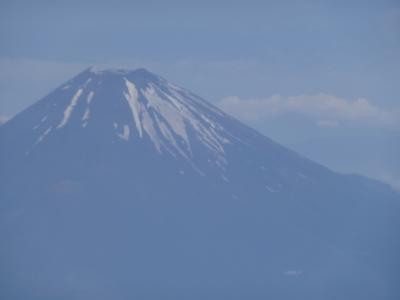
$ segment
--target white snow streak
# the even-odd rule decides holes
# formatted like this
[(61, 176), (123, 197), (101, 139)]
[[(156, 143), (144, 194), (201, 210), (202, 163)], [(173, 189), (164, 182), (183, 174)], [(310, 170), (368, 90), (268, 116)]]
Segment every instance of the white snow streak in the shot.
[[(148, 102), (151, 108), (155, 109), (158, 113), (166, 122), (172, 129), (174, 134), (180, 137), (184, 142), (190, 152), (190, 144), (186, 129), (185, 121), (183, 117), (182, 112), (177, 104), (173, 105), (170, 102), (160, 98), (160, 97), (154, 88), (151, 86), (146, 89), (142, 91)], [(170, 132), (163, 136), (172, 144), (178, 147), (179, 143), (171, 132)], [(163, 132), (169, 131), (168, 126), (164, 125)], [(157, 138), (160, 139), (160, 137)]]
[(90, 114), (90, 110), (87, 108), (82, 118), (82, 121), (87, 121), (89, 118)]
[(62, 120), (57, 127), (57, 128), (61, 128), (65, 126), (67, 123), (71, 115), (71, 114), (75, 107), (77, 103), (82, 92), (82, 89), (79, 89), (73, 97), (70, 103), (64, 112), (64, 116)]
[(93, 98), (94, 94), (93, 90), (92, 92), (91, 90), (90, 93), (88, 95), (87, 100), (87, 104), (90, 104)]
[(143, 115), (143, 124), (142, 124), (144, 129), (154, 144), (158, 152), (161, 153), (161, 142), (158, 137), (158, 135), (155, 128), (156, 124), (154, 124), (154, 122), (147, 110), (144, 110)]
[(197, 139), (213, 152), (222, 163), (226, 164), (223, 144), (231, 143), (228, 139), (221, 134), (223, 130), (221, 126), (203, 115), (197, 113), (196, 108), (191, 106), (187, 100), (179, 94), (171, 91), (163, 91), (149, 83), (148, 88), (140, 90), (143, 94), (148, 102), (146, 106), (154, 109), (161, 118), (161, 122), (158, 122), (158, 126), (163, 136), (157, 139), (166, 139), (174, 148), (180, 152), (185, 151), (188, 155), (192, 155), (191, 142), (187, 130), (188, 126), (192, 127)]
[(52, 128), (52, 126), (51, 126), (43, 132), (36, 141), (35, 144), (36, 145), (43, 141), (46, 136), (51, 132)]
[(124, 125), (123, 127), (123, 131), (122, 134), (118, 134), (118, 135), (121, 139), (128, 140), (129, 140), (130, 132), (130, 127), (128, 125)]
[(135, 121), (136, 127), (139, 133), (139, 136), (142, 137), (142, 130), (140, 116), (140, 106), (138, 96), (138, 92), (134, 84), (126, 79), (125, 78), (125, 82), (128, 90), (128, 94), (124, 92), (124, 95), (131, 109), (134, 121)]
[(37, 128), (41, 127), (42, 123), (44, 123), (47, 119), (47, 115), (45, 116), (41, 119), (40, 123), (34, 126), (33, 129), (34, 130), (39, 129)]
[(84, 114), (82, 118), (83, 123), (82, 126), (85, 127), (87, 126), (90, 115), (90, 113), (89, 106), (93, 98), (94, 94), (94, 92), (92, 91), (88, 94), (87, 101), (87, 107)]
[(85, 88), (87, 85), (88, 84), (93, 80), (90, 78), (88, 78), (84, 84)]

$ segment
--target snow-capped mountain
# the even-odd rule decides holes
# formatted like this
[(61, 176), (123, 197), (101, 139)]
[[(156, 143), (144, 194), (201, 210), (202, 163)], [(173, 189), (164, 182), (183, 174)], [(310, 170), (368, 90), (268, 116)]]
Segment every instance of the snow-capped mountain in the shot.
[(217, 122), (218, 118), (225, 117), (223, 113), (193, 94), (167, 82), (162, 78), (152, 74), (143, 69), (133, 71), (117, 70), (109, 70), (97, 71), (93, 69), (89, 69), (80, 76), (61, 87), (61, 94), (53, 101), (47, 101), (44, 114), (33, 128), (40, 134), (31, 149), (62, 128), (80, 125), (83, 128), (93, 128), (97, 130), (100, 125), (112, 129), (114, 136), (107, 136), (115, 141), (121, 139), (129, 142), (139, 140), (152, 143), (157, 152), (189, 160), (194, 156), (192, 145), (197, 142), (217, 161), (223, 160), (224, 145), (234, 138)]
[(399, 294), (396, 272), (400, 262), (395, 257), (398, 251), (400, 196), (383, 184), (357, 176), (337, 174), (272, 141), (231, 117), (198, 96), (146, 70), (100, 70), (90, 67), (0, 127), (0, 193), (2, 199), (0, 209), (0, 234), (4, 246), (0, 251), (0, 289), (9, 299), (130, 299), (135, 296), (144, 299), (174, 298), (179, 299), (263, 298), (286, 299), (395, 299)]

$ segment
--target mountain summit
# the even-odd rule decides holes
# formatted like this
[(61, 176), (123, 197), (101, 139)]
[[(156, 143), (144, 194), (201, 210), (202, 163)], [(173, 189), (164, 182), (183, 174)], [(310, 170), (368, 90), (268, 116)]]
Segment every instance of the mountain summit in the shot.
[(3, 247), (0, 251), (0, 289), (7, 298), (11, 299), (158, 299), (163, 298), (186, 299), (256, 298), (291, 299), (396, 299), (400, 294), (397, 278), (398, 267), (400, 196), (384, 184), (358, 176), (338, 174), (303, 157), (249, 128), (196, 95), (144, 69), (128, 70), (100, 70), (90, 67), (0, 127), (0, 196), (0, 235)]
[(219, 123), (229, 118), (223, 113), (200, 98), (187, 91), (168, 82), (164, 79), (143, 69), (130, 70), (98, 70), (90, 68), (71, 80), (42, 101), (34, 108), (37, 112), (35, 124), (31, 124), (37, 138), (27, 151), (27, 155), (46, 140), (51, 140), (53, 135), (62, 135), (73, 130), (75, 135), (82, 135), (89, 136), (101, 132), (103, 141), (115, 143), (125, 142), (135, 144), (144, 144), (150, 147), (161, 155), (167, 155), (186, 160), (190, 164), (198, 151), (205, 153), (209, 159), (222, 165), (226, 163), (224, 157), (224, 145), (236, 141), (236, 137)]

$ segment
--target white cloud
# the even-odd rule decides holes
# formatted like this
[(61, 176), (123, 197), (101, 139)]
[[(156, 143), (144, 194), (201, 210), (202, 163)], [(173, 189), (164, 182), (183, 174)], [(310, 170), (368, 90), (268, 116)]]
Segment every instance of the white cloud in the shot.
[(283, 115), (292, 114), (298, 114), (314, 120), (316, 125), (323, 127), (336, 127), (345, 122), (355, 122), (378, 126), (395, 126), (399, 125), (398, 113), (386, 110), (372, 104), (367, 100), (363, 98), (359, 98), (354, 100), (348, 100), (332, 95), (322, 94), (304, 95), (285, 97), (279, 95), (275, 95), (267, 98), (251, 99), (244, 99), (234, 96), (223, 98), (218, 104), (220, 108), (237, 117), (249, 121), (254, 121), (266, 119), (276, 118)]

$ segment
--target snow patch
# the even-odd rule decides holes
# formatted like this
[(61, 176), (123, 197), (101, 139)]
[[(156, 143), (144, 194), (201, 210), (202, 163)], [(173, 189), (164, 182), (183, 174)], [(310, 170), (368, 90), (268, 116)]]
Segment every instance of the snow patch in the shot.
[(132, 112), (132, 115), (137, 129), (139, 133), (139, 136), (142, 137), (142, 129), (140, 117), (140, 109), (139, 98), (138, 100), (139, 95), (137, 90), (134, 84), (126, 79), (125, 80), (126, 86), (128, 90), (128, 93), (124, 92), (124, 95), (127, 101)]
[(40, 123), (34, 126), (33, 129), (34, 130), (39, 129), (37, 128), (41, 127), (42, 123), (44, 123), (47, 119), (47, 115), (43, 117), (42, 118), (40, 121)]
[(51, 132), (52, 128), (52, 126), (51, 126), (43, 132), (36, 141), (35, 144), (36, 145), (42, 142), (47, 135)]
[(82, 118), (83, 123), (82, 126), (85, 127), (87, 126), (90, 115), (90, 113), (89, 106), (93, 98), (94, 94), (94, 92), (92, 91), (88, 94), (87, 101), (87, 105), (88, 105), (86, 109)]
[(82, 92), (82, 89), (79, 89), (75, 94), (71, 100), (71, 101), (67, 108), (65, 109), (64, 114), (62, 121), (58, 124), (57, 129), (64, 127), (67, 123), (77, 103)]
[(219, 166), (226, 165), (224, 145), (230, 143), (230, 140), (222, 134), (223, 129), (219, 124), (206, 117), (205, 115), (199, 114), (197, 109), (191, 101), (187, 101), (181, 94), (174, 92), (173, 94), (169, 89), (170, 94), (151, 83), (146, 88), (140, 90), (144, 97), (148, 102), (144, 104), (148, 111), (149, 108), (153, 109), (160, 120), (157, 124), (161, 132), (162, 136), (156, 137), (160, 140), (167, 140), (174, 148), (178, 152), (187, 156), (193, 156), (191, 144), (191, 140), (188, 133), (188, 128), (193, 128), (194, 137), (212, 152), (220, 163)]
[(90, 110), (88, 109), (87, 108), (83, 116), (82, 121), (85, 121), (89, 119), (90, 114)]
[(90, 104), (94, 96), (94, 92), (92, 91), (90, 91), (87, 98), (87, 104)]
[(121, 139), (128, 141), (126, 140), (129, 140), (130, 131), (130, 127), (128, 125), (124, 125), (123, 128), (123, 132), (120, 134), (119, 132), (118, 135)]
[[(164, 119), (169, 126), (172, 127), (173, 132), (182, 139), (187, 147), (190, 145), (186, 130), (185, 122), (182, 116), (179, 112), (180, 108), (178, 104), (171, 104), (171, 102), (163, 100), (159, 95), (154, 87), (151, 84), (149, 87), (142, 91), (142, 92), (148, 101), (150, 106), (156, 110), (160, 117)], [(179, 141), (172, 135), (168, 134), (165, 138), (171, 142), (172, 144), (179, 145)]]
[(84, 88), (85, 87), (93, 80), (90, 78), (88, 78), (84, 84)]
[(161, 153), (161, 142), (158, 137), (158, 135), (156, 129), (156, 125), (152, 118), (147, 110), (144, 110), (143, 113), (143, 128), (144, 130), (150, 138), (151, 142), (152, 141), (156, 148), (159, 153)]

